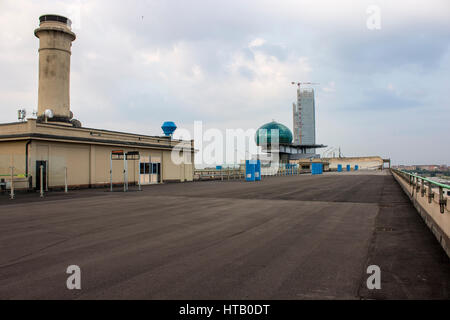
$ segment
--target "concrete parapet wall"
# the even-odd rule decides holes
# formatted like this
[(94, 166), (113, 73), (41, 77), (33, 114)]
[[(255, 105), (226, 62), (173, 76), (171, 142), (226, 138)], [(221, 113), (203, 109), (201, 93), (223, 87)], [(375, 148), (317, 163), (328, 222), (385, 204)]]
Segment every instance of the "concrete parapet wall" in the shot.
[(343, 167), (345, 171), (346, 165), (350, 165), (353, 171), (355, 165), (358, 165), (360, 170), (377, 170), (382, 168), (383, 162), (382, 158), (377, 156), (371, 157), (353, 157), (331, 158), (322, 158), (322, 160), (328, 162), (330, 169), (337, 169), (338, 164), (341, 164)]
[(450, 257), (450, 212), (448, 206), (444, 209), (444, 213), (441, 214), (438, 197), (436, 193), (434, 199), (432, 199), (431, 203), (428, 203), (428, 188), (425, 184), (425, 192), (424, 196), (421, 195), (421, 191), (416, 191), (415, 187), (411, 185), (395, 172), (391, 172), (404, 191), (410, 199), (417, 210), (425, 222), (437, 239), (449, 257)]

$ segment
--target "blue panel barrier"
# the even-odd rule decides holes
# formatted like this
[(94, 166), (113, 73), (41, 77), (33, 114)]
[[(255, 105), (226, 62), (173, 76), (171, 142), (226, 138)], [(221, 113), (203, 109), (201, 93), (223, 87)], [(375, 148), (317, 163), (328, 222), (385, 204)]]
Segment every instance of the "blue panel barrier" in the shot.
[(321, 163), (311, 163), (311, 174), (313, 175), (322, 174), (323, 172), (323, 164)]
[(260, 160), (256, 160), (255, 169), (255, 181), (260, 181), (261, 179), (261, 164)]
[(338, 172), (342, 172), (342, 164), (338, 164), (337, 169)]
[(255, 181), (255, 168), (256, 164), (254, 160), (246, 160), (246, 181)]

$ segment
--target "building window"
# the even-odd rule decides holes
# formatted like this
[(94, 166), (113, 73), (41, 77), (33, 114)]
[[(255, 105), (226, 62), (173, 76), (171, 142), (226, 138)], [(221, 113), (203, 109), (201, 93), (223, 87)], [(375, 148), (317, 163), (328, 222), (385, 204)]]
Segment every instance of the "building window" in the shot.
[(150, 164), (152, 163), (141, 163), (140, 166), (140, 173), (143, 174), (149, 174), (150, 172)]
[(140, 164), (140, 174), (159, 174), (160, 172), (160, 163), (156, 163), (146, 162)]

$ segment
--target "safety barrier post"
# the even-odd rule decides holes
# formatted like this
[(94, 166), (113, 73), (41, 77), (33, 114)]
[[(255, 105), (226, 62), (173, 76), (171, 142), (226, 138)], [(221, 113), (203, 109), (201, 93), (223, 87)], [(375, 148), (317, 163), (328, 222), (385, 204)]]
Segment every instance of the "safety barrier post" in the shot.
[(14, 199), (15, 195), (14, 194), (14, 168), (13, 166), (9, 167), (11, 168), (11, 181), (10, 188), (11, 186), (10, 191), (10, 199)]
[(44, 196), (44, 188), (43, 184), (44, 180), (43, 178), (44, 166), (42, 165), (40, 165), (40, 197), (43, 198)]
[(68, 193), (68, 189), (67, 176), (67, 167), (64, 168), (65, 185), (65, 193)]
[(123, 171), (124, 185), (123, 184), (124, 192), (128, 191), (127, 190), (127, 173), (126, 166), (127, 164), (125, 152), (124, 153), (124, 167)]
[(443, 188), (442, 186), (439, 186), (439, 198), (440, 212), (442, 215), (445, 211), (445, 207), (447, 206), (447, 199), (444, 199), (444, 195)]
[(112, 172), (112, 166), (113, 162), (112, 157), (112, 153), (111, 151), (110, 158), (110, 192), (114, 191), (113, 190)]
[(138, 171), (139, 169), (138, 173), (139, 171), (138, 178), (138, 190), (141, 191), (142, 191), (141, 184), (141, 159), (139, 154), (139, 158)]
[(428, 203), (431, 203), (433, 198), (434, 198), (434, 192), (432, 190), (432, 186), (431, 182), (428, 182)]

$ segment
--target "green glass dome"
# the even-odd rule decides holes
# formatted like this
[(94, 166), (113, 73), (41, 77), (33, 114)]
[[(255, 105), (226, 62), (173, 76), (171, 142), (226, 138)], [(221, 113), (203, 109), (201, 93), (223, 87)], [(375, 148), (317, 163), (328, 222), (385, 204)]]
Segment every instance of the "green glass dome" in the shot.
[(279, 144), (289, 144), (292, 142), (293, 138), (292, 132), (287, 127), (282, 124), (272, 121), (272, 122), (265, 124), (258, 129), (255, 135), (256, 145), (264, 145), (264, 142), (267, 141), (267, 145), (270, 146), (272, 140), (271, 137), (271, 130), (278, 130), (279, 136)]

